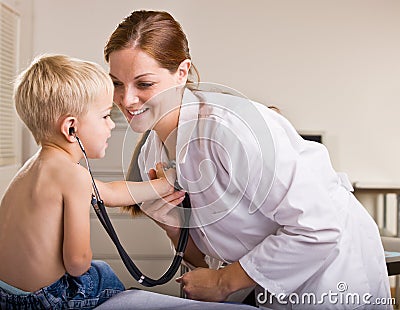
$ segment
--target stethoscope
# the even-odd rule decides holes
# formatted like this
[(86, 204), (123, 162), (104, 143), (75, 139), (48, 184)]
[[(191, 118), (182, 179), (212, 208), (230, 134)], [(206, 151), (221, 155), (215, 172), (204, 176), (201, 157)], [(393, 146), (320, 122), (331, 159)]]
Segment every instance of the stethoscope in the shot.
[(144, 275), (133, 262), (121, 244), (108, 215), (103, 201), (100, 196), (98, 189), (95, 183), (86, 152), (80, 140), (76, 135), (73, 127), (69, 128), (69, 134), (75, 137), (83, 153), (87, 168), (91, 177), (94, 194), (92, 194), (91, 204), (96, 214), (102, 225), (115, 245), (122, 260), (127, 269), (134, 279), (144, 286), (149, 287), (165, 284), (174, 277), (181, 263), (188, 240), (189, 234), (190, 204), (189, 196), (186, 192), (185, 197), (182, 203), (182, 207), (184, 208), (184, 224), (181, 231), (175, 255), (169, 268), (159, 279), (155, 280)]

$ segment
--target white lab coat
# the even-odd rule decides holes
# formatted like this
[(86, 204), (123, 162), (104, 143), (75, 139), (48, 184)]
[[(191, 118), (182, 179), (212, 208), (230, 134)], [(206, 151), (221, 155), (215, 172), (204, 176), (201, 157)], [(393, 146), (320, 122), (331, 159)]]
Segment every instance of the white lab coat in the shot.
[[(244, 270), (258, 285), (260, 306), (276, 309), (284, 308), (309, 309), (313, 307), (308, 301), (302, 304), (288, 301), (309, 294), (315, 294), (318, 301), (325, 297), (325, 304), (313, 305), (318, 308), (350, 309), (364, 302), (351, 305), (345, 301), (327, 301), (329, 292), (336, 293), (339, 298), (355, 295), (371, 294), (370, 302), (374, 302), (376, 297), (387, 298), (390, 294), (384, 254), (376, 224), (351, 192), (352, 188), (346, 176), (337, 174), (332, 168), (327, 150), (322, 144), (303, 140), (292, 126), (284, 117), (260, 104), (241, 98), (219, 93), (193, 92), (185, 89), (178, 127), (176, 168), (179, 184), (189, 192), (193, 209), (190, 234), (198, 248), (207, 255), (209, 264), (216, 260), (229, 263), (239, 261)], [(138, 163), (144, 180), (148, 178), (147, 173), (157, 162), (169, 160), (155, 132), (151, 132), (141, 151)], [(267, 302), (263, 294), (264, 290), (280, 298)], [(380, 309), (375, 304), (371, 309)]]

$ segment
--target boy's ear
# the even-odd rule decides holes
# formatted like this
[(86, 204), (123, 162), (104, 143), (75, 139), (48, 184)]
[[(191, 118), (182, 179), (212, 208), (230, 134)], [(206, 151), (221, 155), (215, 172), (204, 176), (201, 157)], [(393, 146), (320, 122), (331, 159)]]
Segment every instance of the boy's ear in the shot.
[(76, 142), (75, 134), (76, 130), (77, 120), (75, 117), (66, 117), (61, 123), (60, 127), (62, 135), (70, 142)]

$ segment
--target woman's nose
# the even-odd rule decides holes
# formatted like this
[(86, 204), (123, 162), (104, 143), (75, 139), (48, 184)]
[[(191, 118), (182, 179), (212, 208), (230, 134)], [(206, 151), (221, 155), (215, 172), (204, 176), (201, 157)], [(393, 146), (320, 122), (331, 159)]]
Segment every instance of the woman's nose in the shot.
[(139, 99), (137, 93), (130, 87), (126, 87), (125, 89), (119, 92), (115, 92), (115, 101), (119, 106), (123, 107), (128, 108), (139, 102)]

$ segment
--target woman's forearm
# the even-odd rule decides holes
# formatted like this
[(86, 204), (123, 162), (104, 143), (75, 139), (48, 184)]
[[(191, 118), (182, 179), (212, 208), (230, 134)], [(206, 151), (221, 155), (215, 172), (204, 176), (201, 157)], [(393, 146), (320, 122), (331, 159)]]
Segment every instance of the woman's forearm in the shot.
[(225, 288), (230, 294), (239, 290), (257, 285), (255, 281), (249, 277), (242, 267), (239, 262), (235, 262), (217, 271), (221, 272), (221, 286)]

